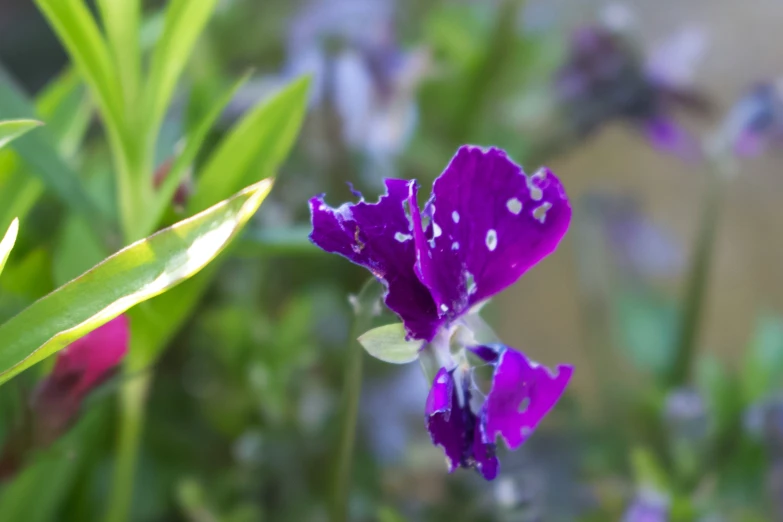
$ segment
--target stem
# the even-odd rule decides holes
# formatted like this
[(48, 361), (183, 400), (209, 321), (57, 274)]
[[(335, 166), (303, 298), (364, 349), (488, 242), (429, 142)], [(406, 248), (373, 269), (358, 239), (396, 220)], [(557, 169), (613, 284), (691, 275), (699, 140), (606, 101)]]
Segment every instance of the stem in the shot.
[(128, 519), (132, 498), (137, 457), (143, 425), (145, 403), (152, 375), (149, 371), (131, 375), (122, 387), (120, 399), (121, 405), (120, 431), (118, 441), (118, 450), (114, 469), (107, 513), (105, 518), (106, 522), (123, 522)]
[(362, 378), (363, 348), (356, 339), (370, 328), (377, 304), (385, 289), (372, 277), (363, 287), (353, 303), (355, 314), (348, 349), (344, 381), (340, 424), (341, 428), (338, 450), (330, 520), (334, 522), (345, 522), (348, 518), (348, 505), (353, 464), (353, 454)]
[(670, 387), (682, 386), (690, 379), (693, 362), (704, 313), (707, 285), (712, 263), (715, 240), (722, 199), (724, 176), (718, 169), (716, 164), (712, 163), (697, 239), (696, 248), (690, 265), (685, 296), (680, 321), (680, 328), (677, 339), (675, 360), (668, 381)]

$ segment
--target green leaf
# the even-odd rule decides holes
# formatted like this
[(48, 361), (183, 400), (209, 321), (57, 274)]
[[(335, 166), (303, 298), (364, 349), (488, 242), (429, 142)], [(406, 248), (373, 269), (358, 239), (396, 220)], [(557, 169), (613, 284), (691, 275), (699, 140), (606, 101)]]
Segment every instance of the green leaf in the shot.
[(260, 103), (242, 118), (210, 157), (199, 177), (196, 190), (189, 203), (189, 209), (197, 211), (207, 207), (217, 198), (222, 198), (231, 193), (234, 187), (243, 185), (250, 180), (273, 175), (287, 156), (297, 137), (306, 111), (310, 78), (304, 77), (293, 82), (274, 96)]
[(125, 248), (78, 278), (61, 287), (32, 305), (0, 327), (0, 383), (4, 382), (25, 369), (53, 354), (68, 344), (141, 302), (160, 294), (201, 270), (221, 252), (257, 209), (272, 187), (272, 180), (264, 180), (203, 212)]
[(150, 134), (153, 142), (170, 103), (176, 84), (198, 38), (201, 34), (215, 8), (217, 0), (172, 0), (167, 8), (163, 33), (158, 41), (152, 56), (149, 78), (147, 82), (146, 101), (148, 123), (145, 131)]
[(677, 311), (674, 304), (659, 296), (650, 292), (626, 291), (613, 300), (613, 306), (616, 317), (616, 332), (618, 343), (627, 353), (636, 366), (640, 369), (662, 377), (670, 370), (675, 358), (674, 342), (676, 333)]
[(100, 10), (104, 28), (107, 35), (109, 46), (118, 69), (125, 102), (126, 115), (135, 108), (140, 85), (141, 63), (140, 32), (141, 0), (98, 0), (97, 4)]
[[(195, 209), (213, 204), (227, 191), (233, 192), (244, 183), (256, 181), (262, 176), (271, 176), (290, 151), (303, 118), (306, 107), (308, 80), (304, 79), (295, 82), (270, 100), (262, 102), (225, 138), (216, 152), (212, 154), (207, 168), (219, 169), (208, 177), (214, 179), (211, 190), (204, 190), (201, 182), (194, 197), (199, 197), (194, 206), (192, 197), (189, 205)], [(133, 331), (131, 353), (134, 359), (130, 364), (131, 368), (138, 368), (154, 360), (190, 315), (209, 285), (219, 263), (214, 263), (200, 274), (184, 284), (136, 308), (131, 314)], [(246, 168), (245, 160), (239, 161), (231, 157), (231, 153), (252, 159), (256, 168), (251, 170)], [(244, 175), (233, 171), (245, 167)]]
[(420, 341), (407, 341), (403, 323), (395, 323), (372, 329), (358, 337), (358, 341), (369, 354), (382, 361), (397, 364), (405, 364), (418, 360), (419, 352), (424, 343)]
[(779, 388), (783, 382), (783, 320), (779, 317), (772, 315), (764, 315), (758, 319), (753, 338), (750, 345), (742, 373), (742, 383), (744, 394), (744, 399), (749, 403), (760, 399), (774, 390)]
[(0, 243), (0, 274), (1, 274), (10, 253), (15, 243), (18, 231), (18, 220), (15, 219), (11, 224)]
[(108, 47), (89, 9), (83, 0), (36, 0), (36, 4), (46, 17), (66, 49), (71, 59), (95, 95), (109, 135), (115, 147), (124, 148), (124, 130), (122, 87)]
[(249, 79), (249, 73), (245, 75), (223, 94), (198, 124), (190, 135), (186, 139), (185, 147), (172, 166), (164, 181), (159, 188), (155, 197), (155, 206), (145, 215), (146, 219), (141, 225), (142, 234), (148, 233), (158, 224), (165, 210), (169, 205), (179, 185), (196, 158), (210, 130), (225, 108), (242, 85)]
[[(48, 85), (36, 100), (37, 113), (41, 119), (47, 122), (45, 130), (51, 134), (54, 143), (62, 158), (67, 162), (75, 155), (82, 142), (89, 124), (92, 108), (84, 86), (77, 74), (72, 70), (67, 70)], [(45, 187), (39, 178), (27, 165), (20, 161), (17, 153), (9, 149), (0, 153), (0, 218), (0, 229), (5, 228), (17, 217), (23, 220), (44, 192)]]
[(33, 120), (8, 120), (4, 121), (0, 121), (0, 148), (2, 148), (13, 140), (21, 136), (36, 127), (37, 127), (43, 124), (41, 122)]
[[(87, 193), (78, 176), (63, 160), (53, 145), (55, 141), (48, 133), (48, 126), (36, 132), (27, 134), (14, 141), (11, 146), (29, 168), (29, 172), (40, 178), (48, 188), (76, 213), (81, 213), (103, 237), (110, 234), (110, 223)], [(36, 110), (9, 78), (0, 72), (0, 118), (28, 118), (36, 114)]]

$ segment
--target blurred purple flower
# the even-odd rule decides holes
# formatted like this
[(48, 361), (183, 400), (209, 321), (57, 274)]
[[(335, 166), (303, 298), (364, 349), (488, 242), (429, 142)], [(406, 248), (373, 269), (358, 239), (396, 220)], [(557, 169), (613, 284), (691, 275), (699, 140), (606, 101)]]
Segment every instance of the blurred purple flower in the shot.
[(417, 119), (417, 110), (414, 97), (416, 88), (426, 72), (428, 61), (428, 54), (421, 50), (403, 51), (397, 42), (394, 20), (395, 3), (389, 0), (314, 0), (291, 23), (288, 42), (287, 74), (292, 76), (308, 73), (314, 75), (313, 103), (330, 102), (341, 119), (343, 138), (348, 145), (373, 157), (384, 157), (396, 154), (407, 144)]
[[(575, 134), (583, 137), (593, 133), (604, 123), (618, 119), (630, 122), (644, 134), (656, 148), (688, 160), (699, 159), (700, 146), (697, 140), (675, 121), (672, 113), (678, 109), (684, 109), (697, 114), (706, 114), (710, 107), (708, 99), (692, 85), (694, 67), (704, 53), (705, 37), (699, 30), (692, 28), (684, 30), (645, 55), (637, 49), (616, 22), (610, 24), (586, 26), (576, 29), (572, 35), (568, 58), (556, 76), (555, 89), (570, 126)], [(611, 18), (618, 19), (616, 11)]]
[(658, 492), (648, 489), (641, 489), (632, 501), (622, 518), (622, 522), (666, 522), (669, 520), (670, 502), (668, 497)]
[(47, 445), (63, 434), (76, 418), (84, 398), (96, 387), (109, 377), (121, 362), (127, 352), (129, 339), (129, 326), (126, 316), (121, 315), (74, 342), (59, 352), (53, 371), (38, 385), (33, 397), (31, 406), (34, 422), (34, 436), (38, 444)]
[(655, 278), (665, 278), (679, 275), (685, 265), (685, 257), (682, 244), (671, 231), (655, 223), (643, 213), (640, 200), (632, 195), (622, 194), (593, 193), (586, 196), (585, 207), (588, 213), (596, 217), (604, 233), (613, 261), (620, 270), (634, 277)]
[(742, 157), (755, 157), (761, 155), (770, 147), (783, 145), (783, 78), (778, 80), (760, 83), (749, 89), (732, 108), (724, 121), (722, 132), (732, 152), (736, 155)]
[[(321, 195), (310, 200), (313, 228), (310, 239), (325, 251), (339, 254), (368, 269), (386, 286), (385, 304), (402, 318), (409, 339), (429, 343), (440, 366), (427, 400), (425, 417), (433, 442), (444, 447), (451, 472), (460, 466), (477, 468), (487, 480), (496, 477), (498, 466), (493, 447), (499, 434), (511, 449), (517, 449), (561, 396), (571, 376), (572, 367), (560, 365), (554, 374), (506, 345), (487, 345), (477, 341), (469, 318), (478, 306), (510, 285), (545, 256), (554, 251), (568, 228), (572, 211), (561, 183), (547, 168), (528, 176), (500, 150), (463, 146), (434, 183), (432, 196), (421, 212), (417, 199), (417, 182), (397, 179), (386, 179), (387, 193), (376, 203), (347, 203), (336, 209), (326, 205)], [(478, 412), (471, 407), (472, 375), (465, 350), (473, 352), (495, 369), (491, 388)], [(452, 342), (459, 346), (456, 354), (452, 352)]]

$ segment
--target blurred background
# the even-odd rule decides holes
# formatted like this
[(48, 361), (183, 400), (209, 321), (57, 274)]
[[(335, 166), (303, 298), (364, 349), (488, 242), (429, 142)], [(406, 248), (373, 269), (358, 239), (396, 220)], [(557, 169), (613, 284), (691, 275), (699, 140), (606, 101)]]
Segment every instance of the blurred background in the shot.
[[(243, 235), (195, 312), (158, 362), (150, 393), (131, 519), (142, 521), (327, 521), (342, 386), (352, 319), (348, 296), (359, 292), (366, 271), (310, 246), (307, 199), (324, 191), (333, 206), (352, 198), (347, 180), (373, 200), (386, 177), (416, 178), (427, 188), (462, 143), (501, 146), (530, 173), (545, 163), (562, 179), (576, 213), (562, 246), (489, 305), (484, 314), (503, 340), (545, 364), (572, 363), (576, 371), (566, 396), (524, 447), (513, 454), (501, 450), (502, 472), (493, 483), (466, 469), (448, 475), (441, 450), (432, 445), (422, 420), (428, 385), (418, 365), (392, 366), (365, 356), (349, 520), (405, 521), (783, 521), (783, 243), (777, 230), (783, 219), (780, 145), (783, 132), (782, 62), (776, 46), (783, 4), (766, 0), (625, 1), (527, 0), (221, 0), (190, 60), (159, 140), (160, 151), (170, 151), (221, 91), (250, 69), (252, 78), (238, 91), (207, 140), (213, 144), (250, 107), (302, 73), (313, 74), (306, 124), (272, 194)], [(116, 379), (91, 396), (88, 408), (107, 410), (88, 455), (65, 472), (26, 485), (52, 507), (34, 520), (99, 520), (113, 456), (112, 408)], [(0, 5), (0, 82), (14, 82), (34, 98), (68, 65), (67, 55), (32, 1), (5, 0)], [(48, 194), (34, 208), (1, 285), (0, 311), (6, 318), (68, 278), (57, 267), (67, 229), (58, 225), (65, 209)], [(94, 117), (73, 162), (88, 179), (99, 179), (112, 168), (100, 122)], [(163, 1), (146, 1), (141, 45), (153, 46), (161, 29)], [(35, 380), (27, 373), (1, 389), (5, 403)], [(18, 284), (26, 270), (36, 270), (36, 284)], [(4, 489), (25, 488), (14, 478)]]

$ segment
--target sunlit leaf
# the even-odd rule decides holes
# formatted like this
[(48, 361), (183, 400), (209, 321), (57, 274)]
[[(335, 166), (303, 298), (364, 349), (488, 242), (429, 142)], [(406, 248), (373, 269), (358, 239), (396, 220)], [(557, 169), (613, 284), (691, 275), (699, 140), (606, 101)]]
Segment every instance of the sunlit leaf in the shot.
[(406, 341), (406, 332), (402, 323), (395, 323), (372, 329), (360, 336), (357, 340), (369, 354), (382, 361), (397, 364), (405, 364), (416, 360), (423, 345), (423, 341)]
[(0, 121), (0, 149), (16, 138), (21, 136), (36, 127), (41, 125), (41, 122), (33, 120), (8, 120), (4, 121)]
[(14, 220), (0, 242), (0, 272), (1, 274), (10, 253), (15, 243), (18, 231), (19, 224), (18, 220)]
[[(189, 205), (195, 209), (213, 204), (223, 193), (235, 191), (245, 183), (256, 181), (261, 177), (272, 176), (288, 154), (293, 146), (306, 109), (308, 80), (304, 79), (296, 82), (269, 100), (262, 101), (224, 140), (209, 162), (208, 190), (200, 182), (197, 191), (198, 201)], [(208, 286), (220, 263), (213, 263), (198, 275), (176, 288), (134, 309), (131, 314), (133, 332), (131, 349), (132, 367), (144, 366), (156, 358), (190, 315)], [(241, 173), (234, 169), (245, 169)]]
[(4, 382), (25, 369), (53, 354), (71, 342), (107, 322), (136, 304), (162, 293), (201, 270), (221, 252), (257, 209), (272, 187), (272, 181), (264, 180), (199, 214), (125, 248), (78, 278), (61, 287), (32, 305), (0, 327), (0, 382)]
[(215, 198), (222, 198), (231, 193), (234, 188), (261, 177), (272, 176), (288, 154), (298, 135), (307, 106), (307, 97), (310, 81), (308, 76), (295, 81), (273, 96), (263, 101), (245, 115), (242, 119), (224, 139), (209, 159), (198, 179), (196, 190), (189, 203), (189, 209), (197, 211), (208, 207)]

